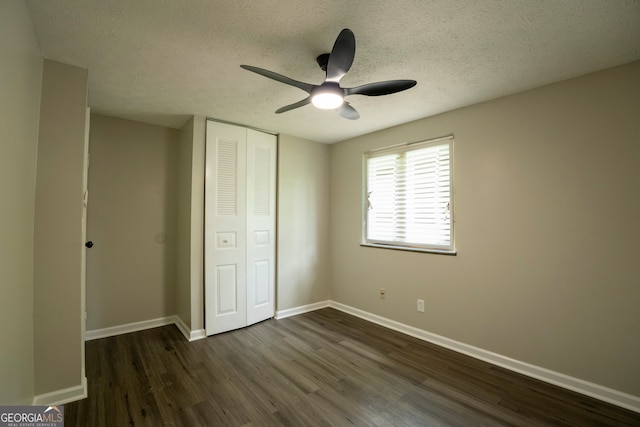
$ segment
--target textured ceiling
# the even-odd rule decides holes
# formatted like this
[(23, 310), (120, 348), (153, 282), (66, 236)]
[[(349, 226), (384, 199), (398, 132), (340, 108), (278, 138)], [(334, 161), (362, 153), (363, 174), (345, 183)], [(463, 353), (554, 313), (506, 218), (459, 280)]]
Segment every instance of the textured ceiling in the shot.
[[(539, 86), (640, 59), (640, 0), (351, 0), (27, 0), (34, 26), (44, 57), (89, 68), (89, 104), (94, 112), (148, 123), (180, 128), (189, 116), (195, 114), (329, 143)], [(319, 85), (325, 78), (315, 61), (317, 55), (329, 51), (342, 28), (349, 28), (356, 34), (356, 57), (350, 72), (341, 80), (344, 87), (391, 79), (415, 79), (417, 87), (397, 94), (379, 97), (351, 96), (349, 100), (362, 116), (358, 121), (345, 120), (332, 111), (321, 111), (310, 105), (278, 115), (274, 110), (307, 97), (305, 92), (239, 68), (240, 63), (262, 67), (301, 81)]]

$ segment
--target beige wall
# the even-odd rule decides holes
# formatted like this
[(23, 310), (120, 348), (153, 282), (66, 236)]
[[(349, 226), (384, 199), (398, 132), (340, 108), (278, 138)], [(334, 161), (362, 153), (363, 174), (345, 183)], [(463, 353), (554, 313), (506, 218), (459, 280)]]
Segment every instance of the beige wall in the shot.
[[(640, 240), (640, 62), (627, 65), (436, 116), (339, 143), (331, 146), (331, 296), (333, 300), (458, 341), (640, 397), (640, 268), (638, 244)], [(455, 134), (456, 234), (458, 257), (360, 247), (362, 172), (362, 154), (368, 149), (451, 134)], [(425, 299), (426, 313), (416, 312), (416, 298)], [(388, 289), (385, 301), (377, 297), (379, 287)]]
[(95, 246), (87, 252), (87, 331), (175, 315), (176, 281), (176, 234), (179, 142), (177, 130), (92, 114), (90, 134), (89, 201), (88, 211), (87, 239), (93, 241)]
[(82, 238), (84, 153), (88, 79), (88, 70), (48, 60), (44, 60), (40, 114), (36, 188), (34, 254), (34, 341), (35, 395), (81, 386), (83, 379), (83, 365), (82, 354), (83, 338), (81, 329), (82, 303), (82, 277), (81, 254), (84, 248)]
[(278, 235), (277, 310), (280, 311), (327, 300), (329, 296), (329, 206), (329, 145), (322, 144), (286, 135), (279, 136), (278, 181)]
[(25, 2), (0, 2), (0, 104), (0, 281), (2, 292), (0, 300), (0, 342), (2, 346), (0, 353), (0, 405), (29, 404), (34, 396), (33, 353), (33, 234), (38, 127), (43, 61)]

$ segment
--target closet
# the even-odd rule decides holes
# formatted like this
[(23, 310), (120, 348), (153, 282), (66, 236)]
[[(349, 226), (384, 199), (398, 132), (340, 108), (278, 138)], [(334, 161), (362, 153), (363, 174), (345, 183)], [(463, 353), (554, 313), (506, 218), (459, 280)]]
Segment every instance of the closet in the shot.
[(275, 306), (275, 248), (276, 166), (277, 136), (270, 134), (234, 125), (208, 120), (206, 128), (204, 244), (205, 270), (205, 328), (207, 336), (243, 327), (273, 317)]

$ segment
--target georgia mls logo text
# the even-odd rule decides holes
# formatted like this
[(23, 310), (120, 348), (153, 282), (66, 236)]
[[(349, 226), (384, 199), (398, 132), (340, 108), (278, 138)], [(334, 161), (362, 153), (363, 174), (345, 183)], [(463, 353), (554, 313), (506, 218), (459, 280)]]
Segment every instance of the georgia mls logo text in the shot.
[(23, 407), (6, 407), (0, 408), (0, 427), (63, 427), (64, 423), (64, 416), (63, 407), (54, 406), (42, 407), (33, 407), (25, 406)]

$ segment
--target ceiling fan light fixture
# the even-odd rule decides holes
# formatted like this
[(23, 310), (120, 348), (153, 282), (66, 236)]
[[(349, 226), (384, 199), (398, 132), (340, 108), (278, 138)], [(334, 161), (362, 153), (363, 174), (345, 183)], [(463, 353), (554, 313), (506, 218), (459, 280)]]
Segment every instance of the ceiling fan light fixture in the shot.
[(334, 93), (318, 93), (312, 97), (312, 101), (313, 105), (320, 109), (335, 109), (342, 105), (343, 101), (343, 97)]
[(311, 94), (311, 101), (313, 105), (320, 109), (335, 109), (341, 106), (344, 101), (344, 94), (342, 89), (337, 84), (333, 84), (330, 82), (326, 82), (313, 90)]

